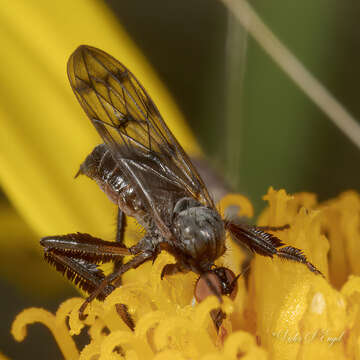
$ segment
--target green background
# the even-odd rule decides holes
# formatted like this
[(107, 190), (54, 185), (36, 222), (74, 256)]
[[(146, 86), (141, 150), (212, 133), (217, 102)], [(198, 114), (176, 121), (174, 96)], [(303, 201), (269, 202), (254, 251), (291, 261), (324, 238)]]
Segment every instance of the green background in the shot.
[[(107, 1), (123, 24), (160, 75), (184, 113), (206, 154), (216, 167), (237, 190), (247, 195), (259, 211), (264, 205), (261, 198), (271, 184), (276, 188), (284, 188), (289, 192), (309, 191), (317, 193), (321, 200), (333, 197), (345, 189), (360, 189), (359, 168), (360, 152), (296, 86), (255, 42), (252, 38), (243, 34), (220, 2), (204, 0), (188, 1), (173, 1), (159, 0), (148, 2), (138, 1)], [(280, 1), (256, 0), (251, 3), (263, 20), (275, 34), (343, 105), (356, 117), (360, 112), (360, 103), (358, 99), (359, 59), (359, 36), (358, 21), (360, 13), (360, 3), (355, 1), (320, 0), (299, 2), (294, 0)]]

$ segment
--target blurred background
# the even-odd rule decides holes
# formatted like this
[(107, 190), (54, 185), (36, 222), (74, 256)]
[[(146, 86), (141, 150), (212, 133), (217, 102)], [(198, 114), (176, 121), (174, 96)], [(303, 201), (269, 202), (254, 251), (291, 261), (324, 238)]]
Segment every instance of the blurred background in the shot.
[[(113, 15), (116, 21), (123, 26), (160, 78), (179, 107), (208, 160), (217, 172), (222, 175), (233, 189), (249, 197), (258, 213), (265, 204), (261, 199), (269, 187), (284, 188), (290, 193), (304, 191), (315, 192), (320, 200), (328, 199), (347, 189), (360, 190), (360, 152), (296, 86), (241, 27), (218, 0), (177, 1), (155, 0), (132, 0), (112, 1), (108, 0), (103, 3)], [(296, 1), (292, 0), (254, 0), (250, 2), (262, 19), (275, 34), (343, 105), (358, 119), (360, 113), (359, 88), (360, 39), (358, 28), (360, 5), (359, 1), (313, 0)], [(29, 358), (62, 358), (46, 328), (39, 325), (32, 326), (24, 343), (16, 343), (9, 333), (11, 323), (18, 312), (27, 307), (38, 306), (54, 311), (62, 300), (78, 293), (41, 260), (41, 250), (34, 245), (34, 250), (18, 248), (12, 254), (12, 258), (2, 259), (0, 285), (1, 292), (0, 329), (0, 352), (14, 359)], [(32, 270), (36, 273), (49, 273), (49, 281), (43, 285), (53, 287), (45, 295), (32, 290), (31, 282), (39, 282), (38, 278), (33, 278)], [(34, 243), (44, 234), (37, 234), (26, 219), (22, 235), (23, 240)], [(12, 206), (8, 192), (5, 188), (0, 198), (5, 208)], [(23, 214), (3, 220), (7, 223), (21, 221)], [(2, 233), (3, 241), (12, 241), (12, 234)], [(0, 27), (0, 38), (8, 38), (9, 33)], [(74, 10), (70, 6), (62, 11), (74, 15)], [(44, 15), (51, 21), (51, 7)], [(26, 98), (28, 89), (21, 89), (21, 96)], [(38, 95), (46, 102), (46, 93)], [(93, 30), (101, 35), (102, 27)], [(84, 158), (77, 158), (74, 163), (80, 163)], [(0, 10), (8, 5), (4, 0)], [(111, 48), (101, 47), (106, 51), (111, 52)], [(54, 37), (52, 47), (58, 40)], [(26, 173), (21, 175), (26, 182)], [(163, 104), (157, 104), (161, 111)], [(75, 13), (80, 18), (84, 15)]]
[[(320, 199), (327, 199), (348, 188), (359, 189), (360, 184), (358, 163), (360, 159), (360, 153), (273, 62), (228, 14), (220, 2), (198, 0), (194, 2), (136, 1), (107, 2), (154, 67), (179, 105), (208, 158), (236, 189), (247, 195), (259, 210), (262, 206), (261, 197), (271, 185), (277, 188), (284, 188), (289, 192), (308, 191), (317, 193)], [(358, 63), (360, 38), (356, 29), (356, 20), (360, 10), (360, 5), (354, 1), (341, 2), (329, 1), (258, 1), (250, 2), (265, 22), (280, 39), (299, 59), (356, 118), (360, 111), (357, 89), (360, 73)]]

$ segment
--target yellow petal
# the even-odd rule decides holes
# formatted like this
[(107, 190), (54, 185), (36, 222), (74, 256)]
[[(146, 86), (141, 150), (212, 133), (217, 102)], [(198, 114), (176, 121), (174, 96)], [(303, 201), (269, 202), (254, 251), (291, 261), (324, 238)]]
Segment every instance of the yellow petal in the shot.
[(114, 207), (87, 178), (74, 181), (73, 177), (82, 161), (95, 145), (101, 141), (75, 99), (67, 80), (65, 70), (68, 57), (78, 45), (85, 43), (102, 48), (130, 67), (158, 105), (167, 123), (188, 152), (197, 152), (198, 148), (189, 131), (180, 112), (150, 67), (125, 32), (102, 2), (83, 0), (74, 3), (68, 0), (56, 4), (41, 0), (33, 4), (23, 0), (4, 6), (0, 16), (4, 52), (2, 58), (0, 92), (5, 95), (0, 99), (0, 181), (10, 199), (36, 232), (42, 235), (78, 231), (85, 231), (100, 235), (112, 236)]
[(27, 334), (26, 330), (26, 326), (35, 322), (40, 322), (44, 324), (52, 333), (59, 347), (63, 354), (66, 359), (74, 359), (78, 358), (79, 354), (74, 342), (70, 335), (66, 326), (64, 322), (62, 323), (57, 322), (54, 315), (42, 309), (30, 308), (22, 312), (17, 316), (12, 325), (11, 332), (14, 337), (17, 341), (23, 341)]
[(344, 284), (347, 278), (350, 273), (360, 275), (360, 267), (359, 263), (360, 249), (359, 245), (360, 239), (360, 195), (353, 191), (348, 191), (341, 194), (336, 198), (324, 203), (320, 207), (324, 214), (322, 224), (327, 235), (331, 246), (331, 254), (329, 267), (331, 280), (334, 285), (339, 288)]

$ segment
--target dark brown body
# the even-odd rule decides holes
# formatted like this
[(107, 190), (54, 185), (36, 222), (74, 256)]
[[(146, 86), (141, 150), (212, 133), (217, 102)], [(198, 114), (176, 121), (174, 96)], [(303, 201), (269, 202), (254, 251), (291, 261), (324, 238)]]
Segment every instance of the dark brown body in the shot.
[[(146, 167), (148, 182), (153, 182), (152, 189), (152, 197), (156, 200), (157, 210), (165, 221), (166, 226), (172, 229), (173, 236), (170, 241), (161, 235), (152, 219), (147, 213), (141, 198), (136, 195), (133, 184), (128, 183), (122, 172), (105, 144), (99, 144), (80, 166), (79, 174), (83, 174), (96, 181), (99, 186), (114, 203), (128, 216), (134, 217), (147, 231), (143, 241), (147, 243), (147, 248), (159, 251), (165, 249), (176, 257), (178, 262), (176, 269), (172, 268), (171, 274), (178, 271), (185, 272), (190, 270), (199, 273), (209, 271), (215, 260), (225, 253), (225, 230), (223, 222), (216, 210), (204, 206), (193, 198), (189, 198), (183, 188), (169, 184), (168, 178), (154, 177), (154, 173), (158, 174), (163, 170), (157, 160), (156, 155), (150, 158), (129, 159), (137, 162), (141, 172)], [(187, 254), (186, 260), (182, 255)]]
[(81, 165), (78, 174), (83, 174), (95, 181), (113, 203), (114, 203), (128, 216), (134, 217), (142, 226), (148, 226), (149, 219), (147, 222), (145, 208), (141, 200), (136, 195), (133, 186), (126, 181), (122, 174), (122, 172), (111, 155), (105, 144), (97, 145)]

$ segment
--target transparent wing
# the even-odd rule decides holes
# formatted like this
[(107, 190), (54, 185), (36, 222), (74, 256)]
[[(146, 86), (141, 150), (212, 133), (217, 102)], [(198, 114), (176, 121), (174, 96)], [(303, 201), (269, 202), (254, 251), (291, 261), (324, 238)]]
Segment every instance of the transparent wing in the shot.
[(157, 206), (152, 190), (154, 186), (154, 179), (159, 178), (161, 184), (167, 183), (172, 186), (183, 190), (186, 195), (193, 197), (207, 206), (215, 207), (202, 180), (186, 154), (164, 122), (157, 108), (142, 86), (128, 69), (110, 55), (96, 48), (83, 45), (75, 50), (68, 62), (68, 76), (73, 90), (78, 100), (111, 152), (113, 157), (129, 182), (134, 186), (135, 190), (164, 236), (170, 236), (170, 232), (162, 215)]

